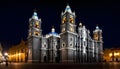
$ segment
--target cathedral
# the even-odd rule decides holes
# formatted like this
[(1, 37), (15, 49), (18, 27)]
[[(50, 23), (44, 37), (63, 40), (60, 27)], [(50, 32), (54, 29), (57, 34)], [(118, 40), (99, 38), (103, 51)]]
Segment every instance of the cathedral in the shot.
[(96, 62), (101, 62), (103, 59), (103, 44), (102, 35), (102, 31), (97, 25), (96, 28), (93, 32), (93, 37), (90, 36), (90, 32), (80, 21), (79, 26), (77, 26), (75, 21), (76, 17), (76, 15), (74, 11), (73, 13), (69, 5), (67, 5), (64, 12), (61, 13), (61, 26), (60, 24), (61, 32), (59, 34), (55, 32), (55, 28), (53, 26), (50, 33), (45, 35), (42, 34), (41, 22), (42, 22), (40, 18), (38, 18), (37, 12), (34, 12), (32, 17), (29, 19), (29, 23), (28, 40), (28, 62), (32, 62), (49, 63), (79, 63)]

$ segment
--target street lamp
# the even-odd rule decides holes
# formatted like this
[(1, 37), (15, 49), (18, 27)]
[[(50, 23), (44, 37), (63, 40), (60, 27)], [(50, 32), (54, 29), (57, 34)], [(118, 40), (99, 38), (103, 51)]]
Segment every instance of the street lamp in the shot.
[(8, 53), (4, 53), (4, 57), (7, 62), (8, 59)]
[(6, 62), (6, 66), (8, 66), (8, 53), (4, 53), (5, 61)]
[(5, 56), (8, 56), (8, 53), (4, 53)]

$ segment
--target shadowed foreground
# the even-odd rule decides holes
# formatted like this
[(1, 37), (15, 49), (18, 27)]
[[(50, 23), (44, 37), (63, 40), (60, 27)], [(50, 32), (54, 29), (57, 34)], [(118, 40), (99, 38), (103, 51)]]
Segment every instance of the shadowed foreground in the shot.
[(111, 62), (109, 63), (93, 63), (89, 64), (91, 63), (88, 63), (84, 64), (86, 63), (82, 64), (69, 64), (65, 63), (67, 64), (63, 64), (49, 63), (42, 63), (44, 64), (35, 63), (31, 64), (33, 63), (12, 63), (7, 66), (4, 66), (6, 65), (2, 63), (1, 65), (0, 63), (0, 69), (120, 69), (120, 63), (115, 62)]

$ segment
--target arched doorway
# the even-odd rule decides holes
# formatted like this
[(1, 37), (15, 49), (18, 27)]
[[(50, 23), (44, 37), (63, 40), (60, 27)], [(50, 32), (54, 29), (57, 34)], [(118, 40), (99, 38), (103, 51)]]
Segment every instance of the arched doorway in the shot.
[(55, 57), (55, 62), (58, 63), (60, 62), (60, 58), (59, 57)]
[(47, 61), (47, 57), (45, 55), (44, 57), (44, 61), (46, 64)]
[(118, 58), (116, 58), (116, 62), (118, 62)]

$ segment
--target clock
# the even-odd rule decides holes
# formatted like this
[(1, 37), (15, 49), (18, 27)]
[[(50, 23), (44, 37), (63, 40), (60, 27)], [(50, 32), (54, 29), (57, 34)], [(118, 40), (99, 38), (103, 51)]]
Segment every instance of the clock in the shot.
[(62, 20), (62, 24), (64, 24), (66, 21), (66, 17), (64, 16)]

